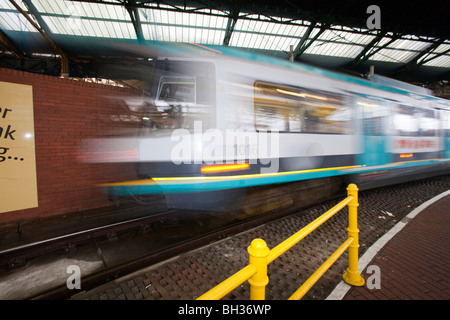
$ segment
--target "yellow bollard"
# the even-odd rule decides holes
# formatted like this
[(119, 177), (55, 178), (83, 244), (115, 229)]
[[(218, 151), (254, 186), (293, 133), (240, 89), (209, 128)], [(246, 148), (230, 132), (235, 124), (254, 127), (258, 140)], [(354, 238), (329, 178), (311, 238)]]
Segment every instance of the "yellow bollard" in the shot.
[(349, 217), (348, 238), (352, 237), (354, 239), (350, 245), (348, 254), (349, 258), (349, 265), (346, 272), (343, 276), (344, 281), (353, 286), (363, 286), (365, 282), (360, 273), (358, 269), (358, 261), (359, 239), (359, 230), (357, 227), (357, 217), (358, 197), (358, 187), (354, 184), (350, 184), (347, 189), (349, 197), (350, 196), (354, 198), (348, 204)]
[(248, 280), (250, 285), (250, 300), (265, 300), (265, 288), (269, 281), (267, 274), (267, 258), (270, 251), (266, 244), (264, 240), (260, 239), (254, 239), (248, 249), (249, 257), (249, 263), (255, 266), (257, 270), (255, 274)]

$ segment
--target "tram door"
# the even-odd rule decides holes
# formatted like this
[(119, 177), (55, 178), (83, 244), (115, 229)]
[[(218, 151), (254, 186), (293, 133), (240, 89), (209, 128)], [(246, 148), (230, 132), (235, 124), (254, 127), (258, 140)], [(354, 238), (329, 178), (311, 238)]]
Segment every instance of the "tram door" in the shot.
[(361, 127), (360, 126), (361, 138), (361, 152), (359, 162), (360, 164), (368, 166), (382, 165), (390, 162), (390, 154), (388, 151), (388, 139), (389, 109), (387, 103), (387, 101), (373, 97), (360, 96), (357, 101), (357, 105), (360, 111)]

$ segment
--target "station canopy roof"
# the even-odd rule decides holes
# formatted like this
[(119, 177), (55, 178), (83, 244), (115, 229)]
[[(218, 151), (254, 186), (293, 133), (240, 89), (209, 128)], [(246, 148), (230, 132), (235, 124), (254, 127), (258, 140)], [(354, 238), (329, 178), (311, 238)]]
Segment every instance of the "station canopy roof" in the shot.
[[(0, 66), (50, 74), (59, 74), (61, 68), (57, 66), (64, 55), (70, 62), (70, 74), (77, 76), (96, 75), (94, 63), (101, 64), (123, 53), (111, 49), (110, 43), (149, 43), (155, 41), (192, 43), (204, 45), (221, 45), (248, 49), (287, 59), (291, 55), (297, 61), (351, 73), (367, 73), (371, 64), (375, 66), (375, 72), (407, 81), (427, 82), (450, 79), (450, 41), (448, 19), (450, 9), (448, 1), (335, 1), (287, 0), (271, 1), (265, 0), (193, 1), (83, 0), (79, 1), (57, 0), (0, 0)], [(367, 28), (367, 20), (371, 14), (366, 11), (370, 4), (377, 4), (381, 12), (381, 28), (372, 30)]]

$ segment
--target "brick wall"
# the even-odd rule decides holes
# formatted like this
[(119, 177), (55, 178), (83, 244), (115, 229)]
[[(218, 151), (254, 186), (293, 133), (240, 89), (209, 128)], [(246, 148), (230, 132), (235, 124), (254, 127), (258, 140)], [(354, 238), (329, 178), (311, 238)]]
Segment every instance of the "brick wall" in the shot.
[(102, 182), (127, 180), (136, 178), (134, 165), (129, 163), (113, 164), (96, 164), (79, 162), (78, 158), (80, 144), (86, 139), (101, 137), (125, 129), (135, 131), (138, 125), (138, 118), (134, 119), (128, 115), (122, 116), (126, 110), (119, 104), (111, 102), (117, 100), (110, 97), (138, 94), (130, 89), (90, 83), (79, 81), (29, 73), (8, 69), (0, 68), (0, 81), (31, 85), (33, 89), (36, 164), (39, 207), (35, 208), (4, 213), (0, 213), (0, 224), (52, 216), (102, 207), (111, 205), (106, 194), (95, 185)]

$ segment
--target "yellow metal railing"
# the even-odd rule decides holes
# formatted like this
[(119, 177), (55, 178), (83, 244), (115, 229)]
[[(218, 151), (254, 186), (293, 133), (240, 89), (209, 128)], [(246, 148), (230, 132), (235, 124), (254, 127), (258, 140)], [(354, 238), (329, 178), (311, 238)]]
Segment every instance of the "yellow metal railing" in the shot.
[(339, 211), (348, 205), (349, 217), (348, 238), (304, 283), (299, 289), (292, 294), (289, 300), (300, 300), (307, 292), (345, 251), (349, 248), (347, 272), (343, 276), (344, 281), (353, 286), (364, 286), (364, 280), (361, 276), (358, 267), (359, 232), (357, 225), (358, 189), (355, 184), (350, 184), (347, 189), (347, 197), (339, 203), (306, 226), (271, 250), (267, 246), (264, 240), (260, 239), (254, 239), (248, 249), (249, 257), (249, 264), (245, 267), (227, 279), (198, 298), (198, 300), (219, 300), (244, 282), (248, 280), (250, 285), (250, 300), (265, 300), (265, 288), (269, 281), (266, 266), (304, 238)]

